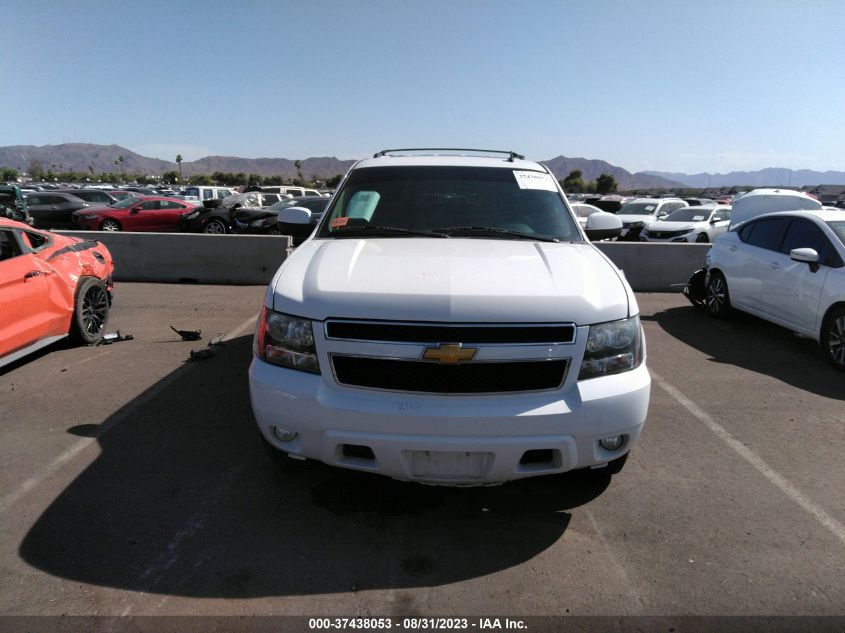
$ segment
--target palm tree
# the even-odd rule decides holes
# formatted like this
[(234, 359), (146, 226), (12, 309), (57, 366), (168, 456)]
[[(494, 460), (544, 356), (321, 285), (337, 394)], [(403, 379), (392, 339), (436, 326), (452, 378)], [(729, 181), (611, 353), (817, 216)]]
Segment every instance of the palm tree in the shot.
[(182, 179), (182, 175), (181, 164), (183, 160), (183, 159), (181, 154), (177, 154), (175, 161), (176, 161), (179, 166), (179, 176), (180, 182)]
[(299, 182), (300, 180), (300, 185), (303, 184), (302, 179), (302, 175), (301, 168), (302, 164), (301, 160), (296, 160), (295, 163), (295, 167), (297, 171), (298, 177)]

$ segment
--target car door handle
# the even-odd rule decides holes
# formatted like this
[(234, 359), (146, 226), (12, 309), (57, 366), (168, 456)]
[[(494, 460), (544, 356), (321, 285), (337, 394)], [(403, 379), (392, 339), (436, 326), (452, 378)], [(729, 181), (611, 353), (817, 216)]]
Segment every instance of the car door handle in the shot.
[(39, 276), (42, 274), (40, 270), (36, 270), (28, 272), (24, 276), (25, 280)]

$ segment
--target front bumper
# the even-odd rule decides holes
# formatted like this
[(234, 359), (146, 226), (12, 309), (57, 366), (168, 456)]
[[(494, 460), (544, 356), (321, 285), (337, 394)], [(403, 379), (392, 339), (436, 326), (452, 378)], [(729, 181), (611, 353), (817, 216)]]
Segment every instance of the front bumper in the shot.
[[(252, 406), (261, 433), (272, 445), (295, 456), (319, 460), (330, 465), (378, 473), (398, 479), (449, 485), (474, 485), (498, 483), (519, 478), (603, 465), (627, 452), (636, 441), (646, 417), (650, 392), (650, 378), (644, 363), (634, 371), (578, 382), (569, 389), (514, 395), (444, 396), (370, 391), (339, 386), (321, 376), (285, 369), (254, 359), (249, 371)], [(598, 440), (615, 435), (625, 435), (624, 443), (615, 451), (604, 450)], [(298, 434), (292, 441), (282, 442), (274, 434), (274, 427)], [(362, 457), (360, 446), (372, 451)]]

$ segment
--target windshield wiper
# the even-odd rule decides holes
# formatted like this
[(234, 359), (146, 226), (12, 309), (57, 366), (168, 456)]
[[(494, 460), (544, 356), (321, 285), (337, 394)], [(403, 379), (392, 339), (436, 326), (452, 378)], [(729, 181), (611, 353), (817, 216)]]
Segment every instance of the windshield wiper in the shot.
[(505, 235), (516, 238), (535, 241), (552, 242), (560, 242), (560, 239), (552, 236), (532, 234), (513, 230), (495, 227), (475, 226), (464, 226), (462, 227), (445, 227), (436, 229), (435, 231), (454, 236), (493, 235)]
[(442, 238), (448, 238), (451, 236), (443, 232), (433, 231), (415, 230), (398, 227), (375, 225), (358, 225), (360, 226), (337, 227), (332, 230), (330, 234), (333, 237), (339, 237), (346, 233), (371, 233), (377, 235), (409, 235)]

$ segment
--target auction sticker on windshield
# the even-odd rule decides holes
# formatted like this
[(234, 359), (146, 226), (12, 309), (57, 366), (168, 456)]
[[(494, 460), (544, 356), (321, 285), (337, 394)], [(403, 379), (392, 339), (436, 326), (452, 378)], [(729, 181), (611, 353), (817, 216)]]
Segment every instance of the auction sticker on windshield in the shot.
[(531, 171), (520, 171), (514, 170), (514, 175), (518, 184), (521, 189), (529, 189), (544, 190), (556, 192), (557, 188), (555, 181), (552, 176), (546, 173)]

